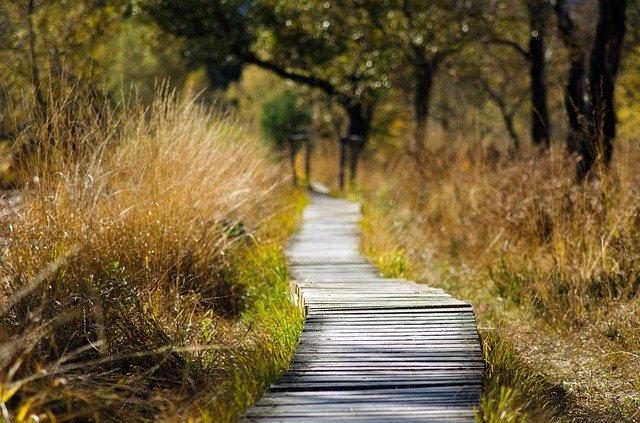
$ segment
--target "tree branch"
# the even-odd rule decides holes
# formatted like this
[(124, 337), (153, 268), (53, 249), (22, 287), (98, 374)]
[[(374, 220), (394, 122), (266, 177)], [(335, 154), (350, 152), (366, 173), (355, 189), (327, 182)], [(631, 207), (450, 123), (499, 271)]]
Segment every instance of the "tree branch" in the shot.
[(517, 43), (511, 40), (494, 37), (484, 41), (487, 44), (491, 44), (498, 45), (511, 48), (513, 50), (523, 57), (527, 61), (531, 60), (531, 56), (529, 51), (521, 46)]
[(312, 76), (296, 73), (291, 71), (280, 65), (264, 59), (259, 58), (257, 55), (251, 52), (238, 52), (237, 54), (240, 59), (246, 63), (253, 64), (262, 68), (270, 71), (284, 78), (297, 82), (321, 89), (322, 91), (331, 96), (336, 95), (337, 91), (333, 85), (326, 80)]
[[(281, 77), (297, 82), (321, 89), (330, 96), (336, 95), (337, 91), (334, 86), (327, 81), (310, 75), (305, 75), (288, 70), (285, 66), (260, 58), (256, 53), (245, 47), (242, 37), (236, 37), (232, 45), (238, 58), (247, 63), (255, 65), (272, 72)], [(220, 10), (216, 10), (216, 16), (219, 23), (220, 21), (226, 33), (233, 34), (233, 27), (226, 16)]]

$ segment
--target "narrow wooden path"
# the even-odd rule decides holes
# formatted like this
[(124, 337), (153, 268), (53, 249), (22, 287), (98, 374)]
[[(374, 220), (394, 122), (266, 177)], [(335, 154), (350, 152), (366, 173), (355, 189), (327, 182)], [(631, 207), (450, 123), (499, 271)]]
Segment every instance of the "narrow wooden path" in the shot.
[(479, 338), (472, 308), (467, 303), (454, 299), (442, 291), (402, 279), (386, 279), (381, 277), (376, 268), (359, 254), (359, 205), (350, 202), (314, 194), (310, 205), (305, 212), (302, 227), (291, 243), (288, 252), (293, 280), (308, 312), (298, 348), (290, 369), (244, 417), (243, 421), (423, 421), (474, 422), (474, 408), (478, 405), (484, 368)]

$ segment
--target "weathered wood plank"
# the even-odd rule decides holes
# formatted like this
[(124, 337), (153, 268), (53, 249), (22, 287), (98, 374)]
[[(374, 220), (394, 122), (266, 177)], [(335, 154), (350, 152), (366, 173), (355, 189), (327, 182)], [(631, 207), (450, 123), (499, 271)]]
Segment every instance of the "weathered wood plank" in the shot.
[(443, 291), (400, 278), (384, 279), (376, 268), (359, 254), (359, 205), (314, 194), (311, 205), (304, 212), (302, 228), (289, 244), (287, 254), (295, 284), (294, 293), (305, 305), (308, 313), (303, 333), (290, 369), (242, 419), (246, 421), (312, 422), (361, 421), (383, 422), (400, 421), (474, 422), (474, 408), (478, 405), (484, 369), (484, 363), (474, 315), (468, 304), (451, 297)]

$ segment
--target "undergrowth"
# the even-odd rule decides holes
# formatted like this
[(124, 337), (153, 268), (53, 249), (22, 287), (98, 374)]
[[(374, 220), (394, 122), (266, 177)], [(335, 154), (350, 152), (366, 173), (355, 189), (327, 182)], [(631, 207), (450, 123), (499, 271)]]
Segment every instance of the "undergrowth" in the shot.
[(163, 92), (148, 110), (133, 102), (114, 107), (76, 87), (60, 90), (48, 98), (48, 112), (22, 131), (16, 144), (13, 173), (22, 184), (22, 204), (2, 217), (0, 229), (1, 252), (0, 269), (0, 412), (6, 421), (63, 421), (232, 420), (251, 403), (287, 364), (295, 347), (302, 319), (300, 311), (288, 301), (288, 283), (282, 245), (297, 223), (304, 197), (286, 189), (286, 174), (264, 146), (229, 117)]
[(607, 421), (613, 418), (623, 421), (638, 421), (640, 382), (637, 377), (640, 364), (637, 352), (640, 345), (638, 291), (640, 272), (638, 226), (638, 151), (630, 144), (621, 144), (614, 168), (582, 185), (574, 184), (574, 162), (556, 147), (545, 155), (528, 151), (518, 157), (469, 143), (461, 144), (451, 141), (416, 160), (406, 155), (383, 152), (369, 161), (360, 191), (364, 204), (363, 251), (388, 274), (410, 274), (414, 279), (440, 287), (474, 305), (484, 341), (488, 372), (479, 417), (481, 421)]

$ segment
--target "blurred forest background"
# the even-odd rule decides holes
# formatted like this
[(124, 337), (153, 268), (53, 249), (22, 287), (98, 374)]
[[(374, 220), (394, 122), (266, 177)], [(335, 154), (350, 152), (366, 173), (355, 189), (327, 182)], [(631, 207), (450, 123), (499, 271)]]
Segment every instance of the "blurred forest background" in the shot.
[[(408, 276), (443, 288), (475, 304), (488, 363), (486, 390), (479, 416), (482, 421), (599, 421), (640, 419), (640, 226), (640, 3), (634, 0), (430, 0), (303, 0), (0, 0), (0, 188), (9, 193), (43, 192), (26, 202), (25, 214), (14, 220), (0, 209), (0, 236), (33, 245), (38, 226), (48, 228), (36, 238), (49, 249), (6, 250), (0, 271), (8, 304), (1, 307), (3, 343), (19, 332), (26, 343), (12, 346), (1, 358), (7, 375), (0, 398), (5, 419), (63, 413), (65, 400), (83, 416), (106, 416), (124, 403), (129, 418), (188, 415), (235, 417), (286, 364), (301, 317), (284, 304), (287, 278), (280, 249), (287, 236), (274, 234), (274, 221), (292, 231), (304, 200), (299, 192), (283, 188), (291, 173), (278, 161), (287, 155), (300, 172), (305, 166), (295, 154), (308, 137), (313, 153), (308, 179), (321, 181), (364, 203), (363, 250), (387, 275)], [(34, 381), (29, 374), (47, 362), (60, 369), (64, 342), (29, 320), (36, 303), (52, 317), (61, 312), (53, 303), (74, 304), (72, 292), (58, 292), (44, 306), (23, 288), (27, 280), (68, 279), (56, 259), (74, 257), (85, 247), (99, 255), (93, 262), (81, 254), (76, 280), (126, 278), (140, 284), (138, 318), (134, 333), (145, 333), (142, 347), (123, 335), (121, 302), (103, 304), (101, 310), (118, 309), (113, 321), (97, 314), (89, 331), (75, 315), (88, 340), (104, 339), (114, 357), (180, 344), (180, 352), (172, 351), (172, 364), (181, 370), (181, 387), (165, 385), (176, 376), (153, 360), (144, 363), (115, 359), (108, 372), (90, 355), (90, 371), (103, 376), (102, 404), (80, 394), (93, 386), (79, 381), (73, 394), (58, 380)], [(200, 308), (209, 291), (192, 290), (172, 312), (152, 306), (160, 298), (176, 298), (171, 283), (160, 296), (149, 281), (203, 280), (208, 277), (232, 300), (213, 303), (214, 315)], [(226, 346), (247, 326), (237, 325), (238, 316), (262, 330), (238, 353), (212, 357), (185, 350), (215, 339)], [(176, 229), (183, 251), (169, 248), (160, 224), (181, 228), (170, 212), (184, 213), (189, 230)], [(226, 321), (189, 333), (186, 309), (200, 320)], [(213, 379), (217, 396), (185, 406), (185, 399), (210, 387)], [(166, 393), (146, 405), (149, 373), (160, 374), (152, 385)], [(137, 238), (123, 246), (124, 234), (154, 234), (154, 249)], [(105, 243), (96, 243), (104, 221), (119, 227)], [(119, 222), (138, 203), (154, 211), (136, 214), (129, 226)], [(199, 215), (209, 216), (216, 233), (203, 235)], [(218, 199), (207, 200), (206, 182), (219, 184)], [(77, 198), (87, 201), (85, 217), (73, 215)], [(278, 357), (276, 362), (253, 363), (266, 350)], [(86, 234), (86, 245), (69, 241), (68, 233)], [(137, 193), (124, 201), (112, 199), (120, 189)], [(236, 258), (248, 255), (255, 258), (247, 271)], [(120, 328), (112, 340), (104, 331), (110, 324)], [(197, 204), (196, 210), (184, 211), (179, 200)], [(257, 283), (274, 277), (269, 266), (280, 269), (275, 282)], [(118, 386), (115, 375), (127, 374), (125, 386)], [(229, 370), (239, 355), (240, 369)], [(249, 273), (250, 284), (237, 282)], [(130, 273), (135, 266), (149, 274)]]
[[(357, 135), (361, 142), (346, 141), (356, 160), (362, 151), (391, 146), (416, 152), (444, 133), (452, 137), (474, 137), (494, 144), (501, 150), (519, 150), (524, 143), (548, 148), (551, 139), (588, 159), (576, 132), (595, 130), (597, 113), (587, 113), (590, 93), (598, 85), (589, 76), (596, 71), (598, 1), (524, 1), (513, 3), (495, 1), (437, 2), (421, 5), (403, 1), (305, 2), (114, 1), (33, 1), (25, 3), (4, 0), (1, 6), (3, 96), (1, 138), (11, 141), (35, 113), (44, 114), (51, 86), (81, 84), (116, 104), (134, 93), (144, 104), (151, 104), (157, 85), (166, 81), (184, 96), (199, 96), (200, 100), (235, 110), (258, 127), (263, 104), (284, 93), (295, 94), (297, 103), (311, 114), (314, 137), (326, 140)], [(638, 117), (634, 107), (638, 98), (638, 4), (630, 1), (628, 6), (612, 5), (601, 39), (603, 67), (616, 78), (616, 115), (623, 133), (634, 138)], [(623, 12), (627, 33), (605, 33), (619, 16)], [(613, 112), (602, 110), (603, 120), (613, 116)]]

